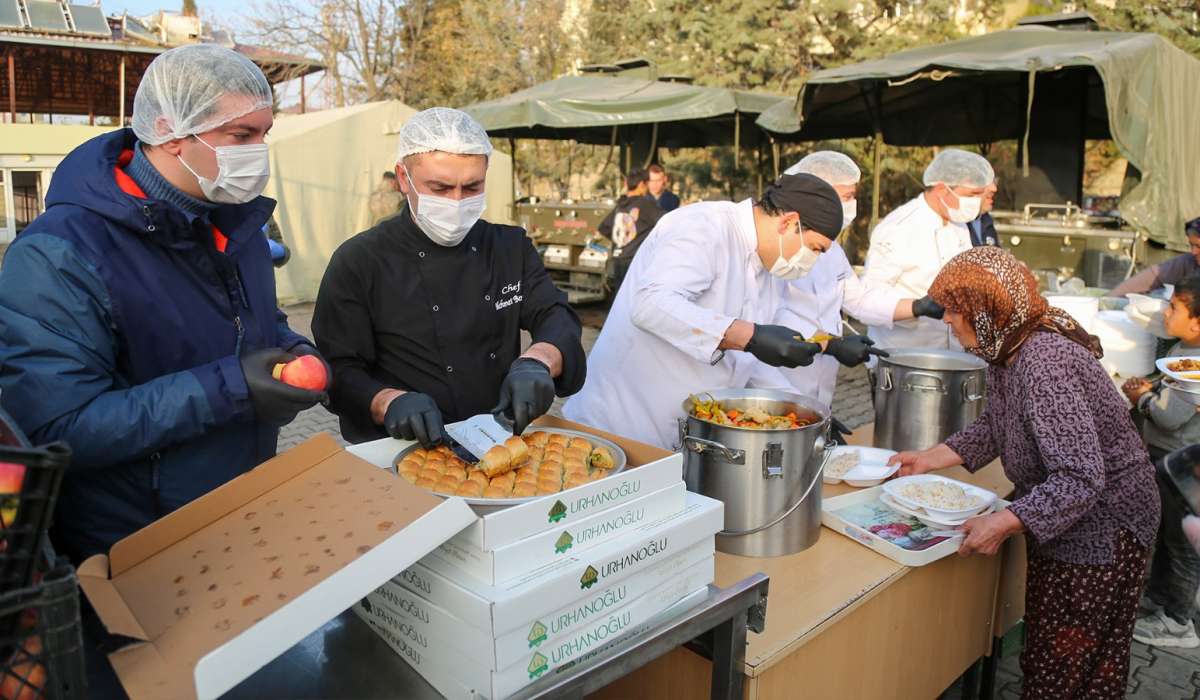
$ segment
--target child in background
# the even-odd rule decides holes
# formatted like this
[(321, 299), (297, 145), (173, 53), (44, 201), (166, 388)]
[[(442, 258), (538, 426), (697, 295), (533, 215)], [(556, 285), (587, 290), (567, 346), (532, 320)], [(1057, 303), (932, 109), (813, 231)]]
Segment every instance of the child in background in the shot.
[[(1182, 496), (1162, 469), (1162, 457), (1175, 449), (1200, 442), (1200, 384), (1183, 387), (1157, 386), (1142, 378), (1133, 378), (1123, 385), (1124, 394), (1145, 418), (1143, 436), (1155, 465), (1162, 507), (1162, 518), (1151, 566), (1149, 583), (1133, 634), (1134, 639), (1158, 647), (1197, 648), (1200, 643), (1192, 618), (1195, 612), (1195, 598), (1200, 581), (1200, 558), (1183, 531), (1183, 520), (1189, 511)], [(1180, 340), (1168, 352), (1168, 357), (1200, 356), (1200, 274), (1179, 282), (1163, 316), (1166, 333)]]

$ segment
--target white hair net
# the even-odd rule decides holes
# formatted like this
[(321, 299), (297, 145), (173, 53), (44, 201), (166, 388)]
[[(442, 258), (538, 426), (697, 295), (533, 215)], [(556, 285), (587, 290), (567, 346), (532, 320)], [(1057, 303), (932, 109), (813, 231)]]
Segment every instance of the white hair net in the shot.
[(861, 171), (852, 159), (844, 154), (836, 151), (825, 150), (810, 153), (784, 172), (789, 175), (804, 173), (813, 175), (833, 186), (855, 185), (861, 178)]
[(980, 155), (957, 149), (945, 149), (937, 154), (924, 173), (923, 182), (926, 187), (939, 183), (943, 183), (950, 187), (966, 186), (973, 187), (986, 187), (994, 182), (995, 176), (993, 168), (987, 160)]
[(464, 155), (479, 155), (490, 156), (492, 148), (488, 135), (481, 125), (465, 112), (453, 108), (436, 107), (421, 111), (411, 117), (400, 130), (397, 160), (401, 160), (411, 155), (435, 151)]
[(138, 87), (134, 101), (131, 127), (140, 141), (152, 145), (205, 132), (251, 112), (272, 107), (272, 90), (262, 71), (245, 56), (225, 47), (209, 44), (192, 44), (171, 49), (156, 57), (150, 64)]

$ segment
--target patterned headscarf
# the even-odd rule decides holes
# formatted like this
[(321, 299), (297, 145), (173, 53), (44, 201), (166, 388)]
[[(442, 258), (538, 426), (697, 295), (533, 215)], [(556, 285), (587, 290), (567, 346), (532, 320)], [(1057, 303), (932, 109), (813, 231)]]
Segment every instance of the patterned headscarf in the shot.
[(1036, 280), (1028, 268), (1011, 254), (995, 246), (983, 246), (969, 249), (951, 259), (943, 268), (929, 290), (930, 297), (950, 311), (961, 313), (972, 324), (979, 344), (967, 350), (992, 364), (1004, 365), (1035, 330), (1057, 333), (1081, 345), (1099, 359), (1104, 354), (1098, 338), (1087, 333), (1065, 310), (1050, 306), (1038, 292)]

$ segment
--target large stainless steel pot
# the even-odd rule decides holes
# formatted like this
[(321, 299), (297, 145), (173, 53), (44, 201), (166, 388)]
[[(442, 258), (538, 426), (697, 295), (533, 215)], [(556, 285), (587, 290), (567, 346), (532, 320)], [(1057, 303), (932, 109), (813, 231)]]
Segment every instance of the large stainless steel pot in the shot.
[(925, 449), (937, 445), (950, 435), (969, 425), (982, 411), (984, 405), (986, 364), (982, 359), (966, 353), (947, 350), (923, 349), (889, 349), (890, 357), (880, 358), (871, 376), (875, 413), (874, 446), (900, 451)]
[(725, 528), (716, 539), (716, 549), (732, 554), (757, 557), (786, 555), (806, 549), (818, 540), (821, 520), (821, 471), (825, 462), (829, 414), (815, 399), (778, 391), (745, 389), (705, 392), (699, 396), (706, 400), (711, 397), (728, 409), (760, 408), (777, 416), (791, 411), (814, 418), (814, 424), (797, 429), (763, 430), (724, 426), (694, 417), (690, 398), (681, 406), (688, 418), (679, 420), (684, 461), (684, 476), (688, 489), (724, 502)]

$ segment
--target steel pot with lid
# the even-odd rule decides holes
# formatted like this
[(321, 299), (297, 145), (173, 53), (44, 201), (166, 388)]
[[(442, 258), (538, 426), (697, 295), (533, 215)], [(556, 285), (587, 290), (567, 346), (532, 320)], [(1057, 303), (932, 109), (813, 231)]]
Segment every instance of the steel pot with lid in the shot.
[(880, 357), (871, 375), (875, 415), (873, 445), (899, 451), (925, 449), (936, 445), (974, 421), (983, 411), (987, 362), (968, 353), (939, 349), (889, 349), (890, 357)]
[(717, 400), (725, 410), (761, 409), (775, 416), (792, 412), (813, 422), (800, 428), (762, 429), (723, 425), (694, 416), (692, 397), (681, 404), (687, 417), (679, 421), (684, 459), (684, 477), (688, 489), (724, 502), (725, 529), (717, 535), (716, 546), (720, 551), (743, 556), (778, 556), (798, 552), (817, 542), (821, 524), (821, 474), (827, 454), (828, 411), (815, 399), (782, 391), (745, 389), (704, 392), (696, 398)]

